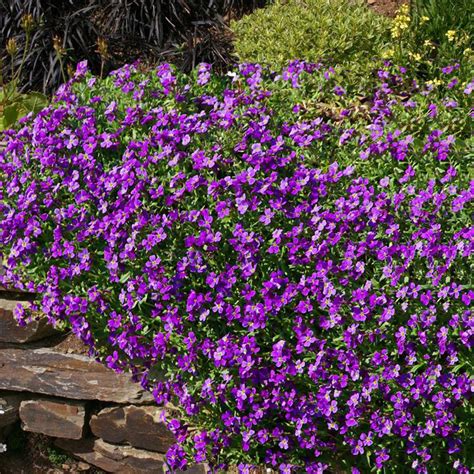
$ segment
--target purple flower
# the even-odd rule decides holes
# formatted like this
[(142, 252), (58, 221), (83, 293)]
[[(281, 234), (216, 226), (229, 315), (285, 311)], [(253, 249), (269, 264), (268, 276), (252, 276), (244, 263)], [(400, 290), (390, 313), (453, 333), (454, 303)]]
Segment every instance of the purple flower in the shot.
[[(163, 63), (152, 74), (139, 72), (134, 64), (123, 66), (106, 80), (82, 78), (86, 69), (60, 89), (51, 105), (4, 134), (5, 147), (0, 153), (0, 247), (4, 269), (0, 283), (39, 294), (36, 303), (15, 313), (22, 325), (41, 310), (52, 324), (61, 321), (89, 346), (92, 354), (115, 371), (129, 370), (158, 403), (179, 406), (180, 416), (167, 422), (177, 441), (167, 454), (168, 467), (177, 470), (199, 461), (226, 470), (225, 459), (241, 459), (240, 470), (247, 473), (256, 462), (284, 472), (324, 472), (337, 452), (345, 452), (347, 466), (357, 472), (370, 465), (390, 472), (399, 468), (429, 470), (442, 458), (463, 472), (465, 460), (463, 419), (469, 409), (472, 381), (466, 361), (472, 344), (472, 292), (470, 261), (474, 249), (470, 214), (474, 193), (469, 178), (467, 107), (464, 93), (454, 82), (449, 97), (439, 97), (440, 90), (411, 79), (408, 71), (387, 62), (375, 76), (361, 113), (353, 108), (350, 83), (328, 84), (336, 70), (294, 60), (279, 73), (257, 64), (242, 64), (229, 76), (218, 76), (204, 63), (190, 77)], [(341, 109), (334, 114), (312, 107), (310, 98), (332, 98), (340, 94)], [(452, 66), (442, 72), (464, 78), (462, 67)]]

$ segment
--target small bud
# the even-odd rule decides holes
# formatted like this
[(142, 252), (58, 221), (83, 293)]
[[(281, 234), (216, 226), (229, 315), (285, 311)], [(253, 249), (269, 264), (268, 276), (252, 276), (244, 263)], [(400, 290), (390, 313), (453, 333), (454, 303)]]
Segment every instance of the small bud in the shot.
[(99, 38), (97, 44), (97, 51), (101, 57), (101, 58), (105, 60), (106, 59), (109, 57), (108, 50), (108, 46), (107, 41), (103, 38)]
[(6, 46), (6, 50), (9, 55), (13, 57), (14, 56), (15, 56), (18, 51), (18, 47), (15, 39), (14, 38), (10, 38), (7, 42)]
[(74, 68), (71, 64), (67, 64), (67, 72), (69, 77), (73, 77), (74, 76), (75, 70)]
[(66, 51), (62, 45), (62, 41), (60, 37), (58, 36), (54, 36), (53, 39), (53, 47), (56, 52), (59, 56), (64, 56), (66, 53)]
[(32, 15), (30, 14), (26, 14), (22, 16), (21, 23), (21, 27), (26, 33), (30, 33), (33, 29), (34, 25), (34, 20)]

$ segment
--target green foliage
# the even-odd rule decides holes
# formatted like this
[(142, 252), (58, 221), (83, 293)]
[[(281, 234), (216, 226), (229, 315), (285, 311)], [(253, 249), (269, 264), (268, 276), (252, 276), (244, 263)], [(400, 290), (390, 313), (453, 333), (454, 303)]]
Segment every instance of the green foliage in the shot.
[(393, 43), (391, 48), (385, 51), (385, 58), (392, 58), (399, 64), (406, 65), (416, 76), (434, 80), (438, 75), (440, 66), (444, 66), (454, 59), (465, 65), (461, 70), (465, 71), (464, 80), (469, 80), (472, 69), (473, 26), (472, 19), (474, 15), (474, 2), (467, 0), (412, 0), (410, 4), (403, 5), (398, 12), (392, 23), (391, 32)]
[(36, 113), (47, 105), (48, 101), (46, 96), (38, 92), (32, 92), (25, 94), (19, 93), (13, 81), (0, 90), (0, 130), (4, 130), (13, 127), (17, 120), (31, 112)]
[(64, 464), (72, 459), (72, 458), (53, 446), (49, 446), (46, 451), (47, 451), (48, 460), (56, 467), (60, 467)]
[(418, 37), (432, 41), (438, 45), (442, 45), (448, 42), (455, 42), (448, 39), (447, 32), (450, 31), (455, 32), (458, 42), (465, 34), (469, 37), (466, 41), (466, 46), (472, 45), (472, 37), (474, 29), (474, 2), (471, 0), (411, 0), (410, 9), (414, 24), (413, 30)]
[(389, 39), (389, 20), (372, 12), (362, 1), (336, 0), (295, 0), (279, 1), (267, 8), (256, 11), (231, 24), (236, 37), (236, 52), (242, 61), (284, 64), (289, 60), (300, 59), (316, 62), (326, 58), (336, 64), (350, 61), (358, 61), (363, 63), (380, 54)]

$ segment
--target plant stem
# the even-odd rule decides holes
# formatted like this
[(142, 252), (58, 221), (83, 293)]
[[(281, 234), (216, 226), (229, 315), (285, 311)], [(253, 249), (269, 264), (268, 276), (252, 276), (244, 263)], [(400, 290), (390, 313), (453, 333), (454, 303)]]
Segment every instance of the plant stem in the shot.
[(58, 54), (58, 58), (60, 65), (61, 72), (62, 78), (64, 82), (67, 82), (64, 69), (62, 58), (60, 54)]
[(2, 90), (2, 92), (4, 88), (3, 79), (3, 63), (0, 57), (0, 87)]
[[(21, 74), (26, 58), (27, 51), (29, 47), (30, 41), (30, 34), (28, 31), (26, 34), (26, 38), (25, 45), (21, 62), (17, 72), (17, 78), (20, 82)], [(12, 71), (13, 69), (13, 61), (12, 63)], [(12, 79), (13, 81), (13, 77), (12, 75)]]

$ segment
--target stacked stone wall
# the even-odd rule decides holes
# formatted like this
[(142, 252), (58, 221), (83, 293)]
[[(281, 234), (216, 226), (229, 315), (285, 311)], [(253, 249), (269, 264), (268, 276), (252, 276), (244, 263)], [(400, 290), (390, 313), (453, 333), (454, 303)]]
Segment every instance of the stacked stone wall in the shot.
[[(167, 413), (155, 404), (152, 396), (131, 380), (130, 375), (117, 373), (100, 364), (83, 353), (75, 340), (72, 345), (64, 342), (68, 336), (57, 332), (41, 318), (21, 328), (17, 325), (14, 316), (14, 308), (25, 301), (10, 299), (11, 293), (3, 292), (0, 296), (0, 442), (8, 448), (7, 440), (10, 432), (19, 426), (27, 432), (49, 436), (57, 447), (77, 459), (105, 472), (128, 474), (139, 473), (155, 474), (167, 472), (164, 454), (175, 439), (163, 420)], [(204, 473), (205, 467), (198, 464), (185, 472)], [(0, 453), (0, 473), (2, 464), (2, 457), (7, 453)]]

